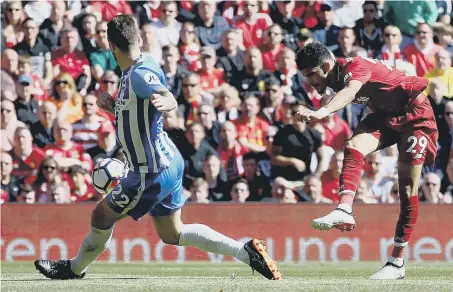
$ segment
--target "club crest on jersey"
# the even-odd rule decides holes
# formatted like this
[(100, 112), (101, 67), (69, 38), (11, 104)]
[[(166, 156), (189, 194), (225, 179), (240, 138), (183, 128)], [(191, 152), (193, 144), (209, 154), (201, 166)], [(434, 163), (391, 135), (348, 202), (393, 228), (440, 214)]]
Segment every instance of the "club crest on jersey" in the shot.
[(349, 81), (352, 76), (352, 72), (347, 72), (349, 73), (345, 74), (344, 78), (344, 82), (345, 84)]
[(367, 104), (369, 99), (368, 97), (360, 97), (356, 98), (353, 102), (353, 103), (358, 104)]
[(145, 74), (144, 77), (145, 82), (146, 82), (151, 85), (155, 85), (160, 84), (160, 81), (156, 74), (153, 73), (153, 72), (149, 72)]

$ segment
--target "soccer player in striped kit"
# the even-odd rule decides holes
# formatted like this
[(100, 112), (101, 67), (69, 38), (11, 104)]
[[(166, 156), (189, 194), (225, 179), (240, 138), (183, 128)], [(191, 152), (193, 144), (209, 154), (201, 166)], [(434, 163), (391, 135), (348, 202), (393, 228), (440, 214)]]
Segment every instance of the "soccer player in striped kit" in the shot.
[(88, 266), (102, 253), (107, 249), (111, 240), (115, 222), (130, 215), (134, 220), (138, 220), (147, 213), (151, 215), (158, 235), (165, 244), (195, 247), (205, 251), (234, 257), (247, 264), (267, 278), (277, 280), (281, 275), (275, 263), (268, 255), (262, 242), (254, 239), (245, 244), (228, 237), (203, 224), (182, 224), (181, 219), (181, 210), (186, 200), (182, 185), (184, 162), (178, 150), (163, 129), (163, 113), (177, 109), (177, 103), (173, 95), (167, 90), (164, 74), (157, 63), (150, 57), (145, 57), (141, 54), (140, 47), (139, 31), (133, 17), (125, 15), (119, 15), (109, 22), (107, 32), (111, 50), (119, 64), (123, 74), (120, 83), (120, 87), (116, 101), (108, 94), (104, 94), (98, 98), (98, 106), (115, 114), (116, 134), (125, 154), (130, 171), (120, 184), (97, 205), (92, 214), (91, 229), (75, 257), (69, 260), (52, 261), (46, 260), (35, 261), (36, 269), (47, 277), (54, 279), (74, 279), (84, 277)]

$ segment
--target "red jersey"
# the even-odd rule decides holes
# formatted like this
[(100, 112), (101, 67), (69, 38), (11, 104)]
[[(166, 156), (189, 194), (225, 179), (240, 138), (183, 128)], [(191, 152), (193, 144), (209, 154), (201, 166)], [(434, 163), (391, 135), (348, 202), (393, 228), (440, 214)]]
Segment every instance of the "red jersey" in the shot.
[(92, 201), (94, 201), (97, 199), (98, 195), (96, 191), (92, 185), (88, 183), (85, 184), (86, 188), (84, 192), (81, 192), (73, 188), (71, 188), (70, 194), (70, 198), (72, 202)]
[(243, 31), (243, 44), (246, 49), (253, 47), (257, 47), (261, 44), (261, 40), (263, 35), (272, 24), (272, 20), (270, 18), (268, 14), (259, 13), (254, 17), (255, 19), (249, 23), (247, 22), (244, 16), (240, 16), (232, 20), (234, 21), (232, 26)]
[(344, 147), (346, 140), (353, 134), (347, 123), (337, 115), (334, 113), (334, 124), (335, 124), (333, 128), (329, 128), (326, 122), (323, 122), (322, 125), (324, 129), (324, 145), (329, 146), (335, 150), (342, 151)]
[(88, 60), (86, 56), (82, 51), (76, 50), (72, 53), (65, 53), (63, 49), (56, 49), (52, 54), (52, 66), (59, 66), (61, 72), (65, 72), (71, 75), (75, 79), (81, 75), (84, 71), (83, 66), (89, 66)]
[(201, 70), (197, 72), (200, 78), (200, 84), (202, 89), (206, 91), (210, 89), (218, 88), (218, 86), (224, 83), (224, 73), (223, 69), (215, 68), (212, 69), (214, 70), (210, 73), (205, 72)]
[(11, 175), (21, 178), (25, 178), (25, 183), (30, 184), (35, 180), (39, 167), (41, 163), (45, 158), (45, 152), (37, 147), (33, 146), (32, 151), (30, 155), (26, 157), (18, 157), (12, 149), (9, 153), (11, 155), (13, 163), (13, 169)]
[(416, 69), (417, 76), (422, 77), (432, 69), (434, 68), (435, 59), (435, 55), (438, 51), (442, 49), (442, 47), (436, 44), (433, 44), (431, 49), (424, 52), (420, 51), (415, 44), (411, 44), (404, 48), (403, 52), (408, 62), (414, 65)]
[(35, 100), (42, 102), (46, 101), (48, 97), (46, 85), (45, 85), (43, 80), (38, 76), (34, 74), (30, 74), (31, 78), (32, 76), (33, 84), (33, 95)]
[(267, 134), (267, 130), (269, 126), (269, 123), (260, 117), (255, 117), (255, 123), (251, 124), (247, 121), (242, 118), (236, 119), (238, 120), (233, 121), (237, 129), (238, 135), (238, 139), (243, 137), (247, 138), (248, 142), (263, 146), (264, 145), (265, 137)]
[(93, 10), (100, 12), (102, 16), (102, 20), (107, 22), (113, 19), (115, 16), (120, 14), (125, 15), (129, 15), (133, 14), (133, 12), (128, 1), (120, 0), (116, 1), (110, 1), (113, 2), (107, 1), (91, 1), (91, 5), (93, 8)]
[(363, 86), (356, 95), (353, 103), (366, 104), (371, 108), (373, 112), (379, 112), (385, 115), (397, 116), (401, 116), (405, 114), (408, 105), (412, 104), (415, 99), (427, 88), (429, 82), (428, 79), (415, 76), (407, 76), (396, 68), (383, 64), (380, 60), (358, 57), (344, 59), (338, 58), (337, 63), (333, 69), (335, 75), (332, 79), (336, 81), (329, 85), (333, 90), (338, 92), (344, 88), (348, 81), (355, 80), (362, 82)]
[(236, 178), (244, 172), (242, 160), (244, 154), (248, 152), (248, 149), (237, 142), (232, 149), (225, 150), (219, 147), (218, 152), (220, 156), (222, 164), (226, 171), (229, 180)]
[(264, 70), (265, 69), (273, 72), (277, 70), (278, 59), (280, 55), (282, 50), (285, 46), (282, 44), (281, 43), (276, 53), (274, 55), (271, 50), (266, 51), (262, 52), (263, 66)]
[(45, 146), (44, 150), (47, 156), (51, 156), (56, 159), (61, 158), (71, 158), (78, 159), (83, 162), (88, 162), (90, 165), (90, 170), (92, 170), (93, 166), (93, 162), (89, 154), (85, 153), (83, 146), (80, 144), (72, 142), (72, 147), (69, 149), (65, 150), (54, 144), (50, 144)]
[(335, 202), (339, 202), (339, 191), (338, 193), (339, 185), (339, 177), (334, 177), (331, 169), (326, 171), (321, 174), (322, 190), (322, 192), (323, 196)]

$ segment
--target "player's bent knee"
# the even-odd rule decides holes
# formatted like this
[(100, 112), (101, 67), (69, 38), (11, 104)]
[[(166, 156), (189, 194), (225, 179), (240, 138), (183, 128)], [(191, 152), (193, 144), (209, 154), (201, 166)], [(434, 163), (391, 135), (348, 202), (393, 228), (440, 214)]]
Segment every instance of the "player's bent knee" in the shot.
[(92, 212), (91, 223), (92, 226), (98, 229), (105, 230), (109, 229), (113, 226), (116, 221), (116, 219), (111, 217), (110, 215), (109, 208), (110, 208), (105, 200), (104, 200), (100, 202)]
[(178, 230), (177, 232), (167, 233), (165, 235), (163, 234), (160, 236), (162, 241), (166, 244), (171, 245), (178, 245), (179, 243), (180, 233)]

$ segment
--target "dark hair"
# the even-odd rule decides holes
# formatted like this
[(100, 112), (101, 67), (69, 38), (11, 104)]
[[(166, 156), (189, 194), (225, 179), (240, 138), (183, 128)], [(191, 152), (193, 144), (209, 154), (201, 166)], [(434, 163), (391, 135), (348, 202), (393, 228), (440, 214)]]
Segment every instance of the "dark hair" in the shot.
[(122, 51), (128, 51), (129, 47), (138, 44), (139, 37), (139, 33), (138, 28), (135, 21), (133, 17), (129, 15), (117, 15), (112, 20), (107, 23), (107, 32), (108, 40)]
[(365, 1), (363, 5), (361, 6), (363, 7), (367, 5), (373, 5), (376, 10), (377, 10), (377, 2), (375, 1)]
[(331, 54), (328, 48), (323, 44), (319, 42), (314, 42), (309, 44), (304, 47), (297, 53), (296, 60), (297, 65), (299, 70), (303, 70), (309, 68), (314, 68), (322, 65), (324, 61), (328, 60), (332, 60)]
[(257, 159), (256, 154), (253, 152), (248, 152), (244, 154), (243, 157), (243, 161), (247, 160), (251, 160), (253, 159), (256, 163)]
[(280, 86), (282, 85), (280, 81), (281, 80), (278, 80), (275, 76), (271, 76), (271, 77), (265, 79), (265, 86), (271, 86), (276, 85)]
[(162, 47), (162, 53), (167, 53), (172, 49), (176, 49), (178, 52), (179, 55), (179, 48), (178, 50), (177, 46), (170, 44), (168, 45), (166, 45)]
[(71, 175), (78, 173), (82, 174), (86, 174), (87, 173), (85, 169), (80, 165), (72, 165), (68, 170), (68, 174)]

